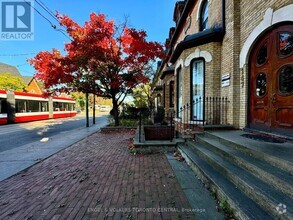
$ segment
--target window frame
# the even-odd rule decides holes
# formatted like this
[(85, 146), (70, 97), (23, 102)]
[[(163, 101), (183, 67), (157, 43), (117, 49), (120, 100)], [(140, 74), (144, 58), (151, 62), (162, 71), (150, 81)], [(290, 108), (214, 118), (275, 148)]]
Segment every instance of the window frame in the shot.
[[(209, 4), (208, 0), (206, 0), (202, 2), (200, 10), (199, 23), (199, 29), (200, 31), (204, 31), (204, 30), (208, 29), (209, 12)], [(206, 14), (206, 19), (205, 17)]]
[(6, 98), (0, 98), (0, 114), (7, 114), (8, 111), (7, 110), (8, 105), (7, 100)]
[(285, 67), (288, 66), (291, 66), (293, 69), (293, 65), (291, 64), (286, 64), (282, 66), (278, 69), (277, 74), (277, 91), (280, 96), (289, 96), (293, 94), (293, 91), (292, 91), (289, 93), (285, 93), (280, 90), (280, 82), (281, 84), (280, 79), (281, 70)]
[(173, 80), (171, 82), (170, 80), (169, 87), (169, 106), (170, 108), (174, 108), (174, 90), (175, 84)]
[[(182, 68), (181, 66), (177, 69), (176, 74), (176, 95), (177, 93), (176, 100), (176, 104), (177, 112), (176, 114), (177, 118), (181, 118), (181, 114), (179, 114), (180, 110), (183, 106), (183, 89), (182, 80), (183, 82), (182, 77)], [(181, 83), (181, 106), (179, 106), (179, 77), (180, 75)]]
[[(192, 60), (191, 59), (190, 66), (190, 104), (191, 102), (190, 109), (190, 120), (193, 121), (204, 121), (205, 119), (205, 64), (205, 59), (203, 58), (197, 58)], [(202, 77), (203, 82), (203, 86), (202, 107), (203, 105), (202, 114), (202, 120), (197, 120), (199, 119), (194, 120), (193, 115), (194, 108), (193, 97), (194, 96), (193, 91), (193, 66), (195, 62), (198, 62), (201, 61), (203, 66), (203, 74), (202, 72), (203, 78)]]

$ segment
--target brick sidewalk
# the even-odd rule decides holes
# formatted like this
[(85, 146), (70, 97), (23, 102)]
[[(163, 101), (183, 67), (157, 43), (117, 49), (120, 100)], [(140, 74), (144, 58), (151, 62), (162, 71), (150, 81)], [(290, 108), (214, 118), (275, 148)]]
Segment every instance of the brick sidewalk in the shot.
[(128, 153), (128, 144), (134, 133), (127, 132), (102, 133), (98, 132), (30, 168), (15, 176), (0, 182), (0, 219), (118, 219), (193, 219), (192, 213), (181, 210), (190, 208), (188, 202), (175, 177), (166, 157), (162, 154), (143, 156), (133, 156)]

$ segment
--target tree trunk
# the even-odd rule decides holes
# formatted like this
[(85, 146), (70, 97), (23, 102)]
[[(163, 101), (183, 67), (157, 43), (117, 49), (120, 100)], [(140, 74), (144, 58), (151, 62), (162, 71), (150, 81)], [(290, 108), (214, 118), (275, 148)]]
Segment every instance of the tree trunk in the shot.
[(114, 97), (112, 100), (113, 107), (112, 112), (111, 112), (115, 122), (115, 126), (119, 126), (119, 118), (118, 105), (117, 101)]

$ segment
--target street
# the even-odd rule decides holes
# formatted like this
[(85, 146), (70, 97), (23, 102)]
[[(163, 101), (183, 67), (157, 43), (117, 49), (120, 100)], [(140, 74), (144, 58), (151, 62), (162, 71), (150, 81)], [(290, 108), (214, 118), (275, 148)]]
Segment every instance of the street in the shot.
[[(0, 152), (8, 150), (22, 146), (33, 142), (42, 140), (44, 138), (49, 138), (53, 136), (58, 134), (65, 133), (78, 129), (85, 128), (86, 122), (84, 114), (79, 114), (75, 117), (45, 120), (25, 123), (15, 124), (0, 126)], [(105, 122), (106, 118), (103, 114), (99, 113), (96, 118), (96, 124), (98, 125)], [(92, 118), (90, 118), (90, 126), (92, 126)]]
[(92, 118), (90, 118), (90, 126), (86, 129), (85, 116), (82, 114), (72, 118), (65, 118), (40, 121), (18, 124), (0, 126), (0, 181), (5, 179), (33, 165), (82, 139), (98, 130), (107, 124), (107, 114), (103, 113), (99, 113), (96, 117), (96, 124), (92, 125)]

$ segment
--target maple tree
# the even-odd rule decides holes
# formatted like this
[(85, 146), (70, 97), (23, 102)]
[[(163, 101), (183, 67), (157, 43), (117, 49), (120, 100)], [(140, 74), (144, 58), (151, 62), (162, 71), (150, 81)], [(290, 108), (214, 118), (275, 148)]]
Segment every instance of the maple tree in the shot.
[(147, 35), (145, 31), (132, 28), (128, 28), (125, 24), (119, 27), (111, 20), (107, 20), (104, 14), (91, 13), (90, 18), (82, 27), (66, 15), (57, 14), (60, 24), (64, 27), (71, 38), (71, 42), (65, 44), (65, 55), (61, 54), (58, 50), (54, 49), (50, 52), (39, 52), (33, 59), (29, 60), (30, 64), (34, 66), (37, 71), (36, 77), (44, 83), (45, 88), (49, 91), (77, 91), (95, 94), (98, 96), (111, 99), (113, 107), (111, 113), (114, 117), (115, 121), (115, 125), (119, 125), (118, 108), (123, 102), (126, 96), (131, 93), (133, 88), (140, 84), (146, 84), (149, 80), (149, 74), (150, 63), (164, 56), (163, 46), (157, 42), (150, 42), (146, 40)]

